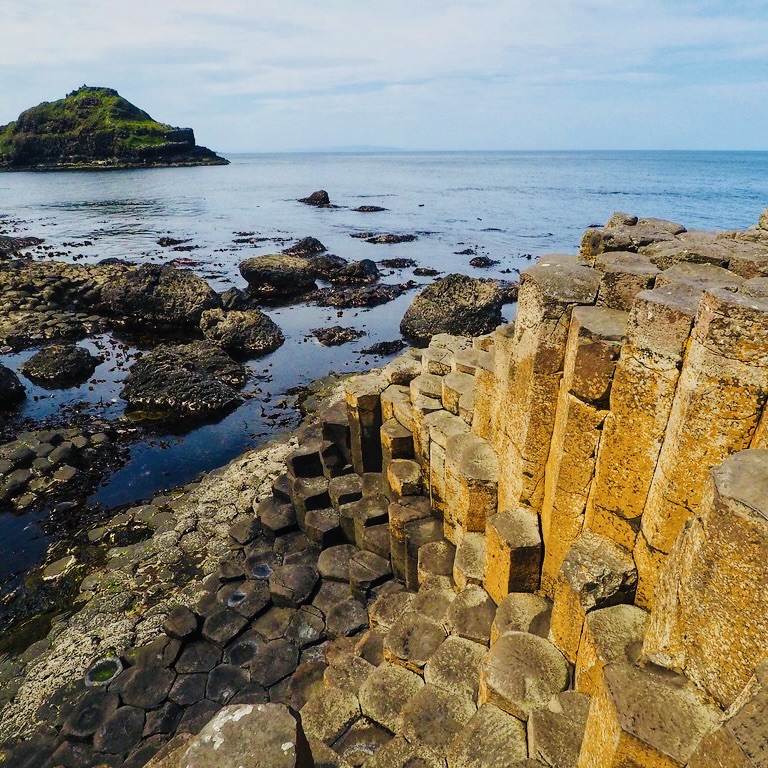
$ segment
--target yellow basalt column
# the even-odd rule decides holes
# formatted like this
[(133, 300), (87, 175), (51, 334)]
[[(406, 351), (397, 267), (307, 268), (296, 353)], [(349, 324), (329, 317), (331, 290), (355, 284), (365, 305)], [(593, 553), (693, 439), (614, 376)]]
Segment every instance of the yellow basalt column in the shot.
[[(686, 522), (698, 508), (710, 469), (729, 454), (749, 447), (758, 425), (768, 394), (768, 300), (739, 294), (723, 289), (715, 289), (704, 294), (698, 312), (670, 416), (666, 435), (653, 478), (642, 519), (642, 531), (649, 546), (659, 552), (668, 553)], [(659, 574), (642, 572), (640, 576), (644, 593), (651, 593)]]
[(643, 648), (644, 654), (654, 663), (681, 670), (725, 707), (730, 706), (768, 655), (768, 590), (768, 449), (742, 451), (728, 458), (712, 471), (698, 514), (675, 544), (663, 567)]
[(541, 513), (541, 525), (545, 548), (541, 587), (546, 595), (553, 596), (559, 570), (567, 551), (582, 530), (589, 489), (593, 478), (597, 451), (603, 423), (608, 413), (606, 408), (615, 366), (626, 326), (627, 313), (602, 307), (577, 307), (573, 310), (565, 357), (565, 362), (550, 450), (546, 466), (544, 498)]
[(625, 342), (615, 369), (610, 397), (610, 413), (605, 417), (593, 481), (590, 487), (586, 510), (586, 525), (598, 534), (607, 536), (631, 551), (634, 546), (648, 492), (661, 448), (679, 377), (679, 371), (701, 292), (688, 286), (674, 286), (639, 292), (628, 317)]
[(538, 515), (543, 501), (545, 467), (553, 429), (571, 313), (574, 306), (594, 303), (599, 286), (601, 274), (597, 271), (581, 265), (575, 257), (555, 255), (542, 257), (535, 266), (521, 275), (515, 338), (507, 400), (508, 405), (501, 424), (499, 510), (515, 509), (521, 504), (529, 507)]

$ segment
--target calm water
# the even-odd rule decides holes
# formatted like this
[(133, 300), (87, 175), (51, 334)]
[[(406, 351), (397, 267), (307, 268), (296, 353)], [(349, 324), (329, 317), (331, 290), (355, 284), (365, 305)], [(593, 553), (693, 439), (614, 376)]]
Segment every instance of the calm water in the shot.
[[(0, 231), (41, 236), (56, 250), (66, 250), (88, 262), (114, 256), (137, 262), (165, 262), (180, 258), (219, 290), (245, 285), (236, 266), (246, 257), (279, 250), (297, 238), (312, 234), (332, 252), (350, 260), (407, 257), (424, 266), (482, 276), (513, 278), (535, 256), (552, 251), (575, 251), (586, 226), (604, 222), (615, 209), (676, 220), (693, 229), (745, 228), (753, 225), (768, 202), (768, 153), (586, 152), (562, 153), (412, 153), (239, 155), (226, 167), (113, 172), (0, 174)], [(361, 349), (375, 342), (399, 338), (398, 324), (414, 293), (372, 310), (331, 310), (306, 305), (267, 311), (283, 329), (288, 342), (279, 350), (251, 364), (255, 397), (220, 422), (182, 435), (157, 434), (133, 449), (130, 462), (91, 501), (109, 507), (148, 497), (156, 491), (188, 481), (296, 422), (285, 391), (332, 371), (346, 372), (377, 364), (381, 359), (360, 356)], [(40, 417), (56, 412), (63, 404), (86, 402), (93, 412), (113, 418), (121, 414), (120, 381), (136, 349), (131, 342), (106, 336), (93, 340), (107, 359), (95, 376), (104, 383), (51, 393), (27, 384), (29, 396), (21, 415)], [(0, 543), (6, 560), (0, 567), (0, 584), (44, 552), (46, 541), (31, 517), (0, 516)], [(329, 350), (308, 337), (310, 328), (334, 323), (366, 330), (366, 338)], [(419, 234), (416, 241), (399, 245), (373, 245), (349, 236), (362, 231)], [(320, 188), (328, 190), (336, 209), (314, 209), (295, 201)], [(467, 248), (500, 261), (497, 267), (478, 271), (468, 266)], [(179, 254), (156, 244), (160, 236), (189, 239), (195, 250)], [(233, 240), (244, 231), (268, 239), (256, 246), (237, 245)], [(387, 283), (413, 279), (412, 269), (384, 272)], [(16, 368), (29, 353), (0, 356), (0, 362)], [(352, 211), (359, 205), (381, 205), (389, 210), (369, 215)]]

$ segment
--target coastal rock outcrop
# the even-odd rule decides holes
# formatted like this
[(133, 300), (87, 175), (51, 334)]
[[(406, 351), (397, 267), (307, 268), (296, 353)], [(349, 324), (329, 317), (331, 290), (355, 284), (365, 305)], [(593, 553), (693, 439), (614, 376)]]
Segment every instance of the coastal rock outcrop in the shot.
[(0, 127), (0, 170), (60, 170), (94, 168), (123, 168), (165, 166), (226, 165), (228, 161), (207, 148), (196, 145), (192, 128), (177, 128), (158, 122), (110, 88), (83, 86), (57, 101), (42, 103), (23, 112), (16, 121)]
[(101, 359), (91, 353), (86, 349), (73, 344), (61, 344), (45, 347), (34, 355), (22, 365), (21, 370), (32, 381), (46, 387), (64, 387), (83, 383), (92, 375)]
[(298, 199), (299, 202), (317, 207), (330, 207), (331, 204), (328, 192), (324, 190), (319, 190), (314, 192), (307, 197)]
[(116, 273), (102, 288), (101, 295), (104, 314), (118, 321), (129, 321), (135, 325), (162, 324), (185, 327), (198, 324), (204, 311), (217, 306), (220, 300), (206, 281), (190, 272), (160, 265), (143, 265)]
[(7, 410), (13, 407), (19, 403), (25, 398), (26, 394), (24, 387), (15, 373), (10, 369), (0, 364), (0, 410)]
[(316, 288), (315, 280), (317, 273), (310, 259), (286, 254), (272, 254), (249, 258), (240, 263), (239, 268), (241, 274), (248, 283), (249, 291), (254, 295), (266, 298), (277, 298), (305, 293)]
[(426, 344), (433, 335), (443, 333), (458, 335), (475, 336), (487, 333), (501, 323), (501, 307), (505, 300), (504, 293), (496, 281), (473, 278), (458, 274), (451, 274), (434, 282), (422, 291), (414, 300), (401, 321), (400, 329), (404, 336), (420, 344)]
[(152, 412), (153, 416), (165, 416), (169, 418), (182, 418), (186, 416), (203, 416), (226, 410), (242, 401), (237, 389), (246, 381), (245, 369), (226, 354), (219, 346), (207, 341), (197, 341), (182, 345), (161, 344), (135, 362), (125, 382), (121, 395), (128, 403), (132, 412)]
[(270, 317), (258, 310), (228, 311), (216, 308), (205, 311), (201, 317), (200, 328), (207, 339), (219, 345), (229, 353), (238, 356), (244, 355), (249, 357), (263, 355), (280, 347), (286, 341), (283, 333)]

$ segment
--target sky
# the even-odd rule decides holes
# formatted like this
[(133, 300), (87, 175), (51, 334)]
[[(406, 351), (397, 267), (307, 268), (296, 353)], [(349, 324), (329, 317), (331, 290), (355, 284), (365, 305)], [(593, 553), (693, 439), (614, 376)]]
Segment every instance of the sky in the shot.
[(707, 149), (768, 150), (768, 17), (765, 0), (389, 0), (215, 0), (69, 0), (63, 3), (46, 0), (0, 0), (0, 125), (12, 121), (23, 110), (42, 101), (54, 101), (83, 84), (109, 86), (160, 121), (194, 129), (198, 142), (223, 153), (293, 151), (364, 147), (432, 150)]

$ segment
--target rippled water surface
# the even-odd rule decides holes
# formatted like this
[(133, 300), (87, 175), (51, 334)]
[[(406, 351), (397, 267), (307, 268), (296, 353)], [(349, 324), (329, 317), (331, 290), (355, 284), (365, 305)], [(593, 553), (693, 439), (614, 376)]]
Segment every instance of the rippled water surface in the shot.
[[(193, 269), (219, 290), (246, 285), (236, 268), (245, 257), (274, 252), (309, 234), (321, 240), (330, 252), (350, 260), (404, 257), (436, 270), (511, 279), (535, 257), (550, 251), (576, 251), (583, 229), (606, 220), (615, 209), (676, 220), (691, 228), (715, 229), (752, 227), (768, 200), (768, 153), (585, 152), (571, 153), (419, 153), (241, 155), (224, 167), (105, 172), (0, 174), (0, 231), (44, 237), (56, 257), (92, 261), (114, 256), (136, 262), (170, 262)], [(361, 370), (381, 362), (359, 352), (375, 342), (399, 338), (399, 322), (415, 292), (372, 310), (337, 310), (304, 305), (267, 310), (287, 335), (284, 347), (250, 364), (256, 396), (222, 420), (181, 434), (156, 433), (132, 449), (130, 463), (91, 498), (107, 508), (147, 497), (161, 489), (184, 483), (297, 422), (285, 391), (329, 373)], [(38, 418), (52, 414), (65, 404), (86, 402), (92, 412), (112, 418), (121, 414), (120, 382), (135, 350), (132, 342), (105, 335), (87, 343), (100, 348), (107, 359), (96, 375), (100, 384), (50, 393), (26, 383), (30, 395), (20, 415)], [(31, 518), (0, 517), (0, 542), (17, 566), (27, 552), (45, 545)], [(311, 328), (334, 324), (357, 327), (368, 335), (342, 347), (324, 348), (308, 335)], [(414, 242), (397, 245), (373, 245), (349, 235), (362, 231), (418, 234)], [(316, 209), (296, 202), (317, 189), (326, 189), (338, 208)], [(190, 251), (175, 251), (157, 244), (161, 236), (189, 240)], [(467, 265), (475, 253), (500, 261), (497, 267), (480, 270)], [(412, 269), (383, 270), (386, 283), (414, 279)], [(32, 353), (0, 356), (0, 362), (16, 367)], [(380, 213), (355, 213), (360, 204), (386, 207)], [(264, 240), (252, 245), (233, 242), (244, 233)]]

